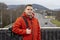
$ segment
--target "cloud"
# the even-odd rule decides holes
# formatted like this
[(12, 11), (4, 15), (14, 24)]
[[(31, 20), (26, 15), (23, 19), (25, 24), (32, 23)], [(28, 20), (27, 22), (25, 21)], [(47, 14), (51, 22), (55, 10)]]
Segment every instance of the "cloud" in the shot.
[(60, 0), (1, 0), (3, 1), (0, 0), (0, 2), (3, 2), (9, 5), (13, 4), (17, 5), (24, 4), (39, 4), (51, 9), (58, 8), (60, 8)]

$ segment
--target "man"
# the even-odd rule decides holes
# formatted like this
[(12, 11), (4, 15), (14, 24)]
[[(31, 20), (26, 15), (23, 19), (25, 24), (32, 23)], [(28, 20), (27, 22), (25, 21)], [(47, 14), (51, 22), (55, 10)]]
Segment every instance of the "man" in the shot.
[(13, 27), (12, 31), (17, 34), (20, 35), (24, 36), (23, 37), (23, 40), (41, 40), (41, 34), (40, 27), (38, 21), (34, 16), (35, 16), (33, 10), (33, 8), (31, 4), (27, 4), (29, 5), (26, 5), (25, 9), (22, 15), (23, 16), (25, 17), (28, 23), (29, 28), (26, 28), (26, 23), (25, 23), (23, 18), (21, 17), (17, 18), (17, 19), (13, 25)]

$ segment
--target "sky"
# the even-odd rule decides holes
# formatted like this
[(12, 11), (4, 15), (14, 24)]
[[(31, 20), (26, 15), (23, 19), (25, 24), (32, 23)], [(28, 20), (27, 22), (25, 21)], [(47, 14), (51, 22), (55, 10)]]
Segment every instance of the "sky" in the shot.
[(38, 4), (46, 7), (53, 10), (54, 9), (60, 9), (60, 0), (0, 0), (0, 2), (2, 2), (8, 5), (15, 5), (28, 4)]

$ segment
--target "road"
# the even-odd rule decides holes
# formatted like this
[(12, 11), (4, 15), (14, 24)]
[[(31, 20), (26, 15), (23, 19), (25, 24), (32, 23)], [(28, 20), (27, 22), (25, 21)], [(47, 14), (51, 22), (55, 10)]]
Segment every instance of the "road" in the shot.
[[(56, 25), (55, 25), (52, 23), (51, 23), (49, 18), (43, 18), (45, 17), (41, 14), (37, 13), (35, 13), (35, 16), (38, 20), (41, 27), (56, 27)], [(47, 21), (48, 24), (47, 25), (45, 24)]]

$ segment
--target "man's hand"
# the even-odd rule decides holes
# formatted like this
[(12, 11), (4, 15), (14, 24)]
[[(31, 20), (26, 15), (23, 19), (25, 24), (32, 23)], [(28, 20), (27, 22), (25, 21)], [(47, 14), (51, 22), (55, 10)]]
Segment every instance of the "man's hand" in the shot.
[(31, 29), (26, 29), (26, 34), (31, 34)]

